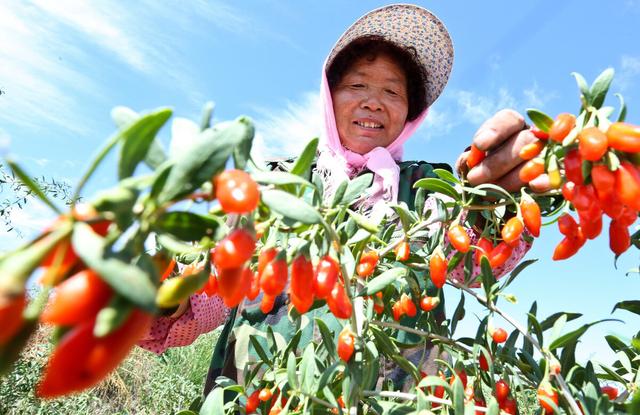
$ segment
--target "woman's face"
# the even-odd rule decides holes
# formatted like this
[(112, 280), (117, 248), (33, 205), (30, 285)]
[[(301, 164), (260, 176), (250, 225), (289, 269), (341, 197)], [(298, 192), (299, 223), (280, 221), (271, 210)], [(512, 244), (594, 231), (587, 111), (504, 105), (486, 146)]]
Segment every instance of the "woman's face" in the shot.
[(355, 153), (364, 154), (377, 147), (386, 147), (398, 137), (404, 127), (408, 111), (407, 81), (404, 71), (392, 58), (385, 54), (381, 54), (371, 61), (364, 58), (355, 61), (332, 91), (333, 106), (338, 132), (342, 145)]

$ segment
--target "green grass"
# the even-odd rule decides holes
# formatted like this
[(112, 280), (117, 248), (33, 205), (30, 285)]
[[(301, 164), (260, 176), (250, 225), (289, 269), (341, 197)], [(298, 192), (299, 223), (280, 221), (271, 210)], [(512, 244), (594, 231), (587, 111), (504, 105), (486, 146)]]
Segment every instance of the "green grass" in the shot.
[(83, 393), (55, 400), (44, 401), (35, 397), (34, 390), (46, 361), (47, 354), (50, 349), (47, 330), (41, 327), (10, 374), (0, 379), (0, 414), (14, 415), (21, 414), (89, 414), (93, 415), (110, 414), (170, 414), (187, 408), (193, 400), (200, 396), (214, 346), (219, 334), (218, 330), (202, 336), (189, 346), (171, 349), (159, 356), (137, 347), (124, 363), (107, 379), (96, 387)]

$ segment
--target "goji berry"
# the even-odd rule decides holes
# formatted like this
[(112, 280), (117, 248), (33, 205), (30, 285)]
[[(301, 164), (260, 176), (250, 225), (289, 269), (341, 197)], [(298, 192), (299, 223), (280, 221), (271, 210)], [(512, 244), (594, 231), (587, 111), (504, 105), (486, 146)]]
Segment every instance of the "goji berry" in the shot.
[(502, 241), (491, 251), (489, 258), (490, 263), (492, 270), (505, 264), (507, 260), (511, 257), (513, 251), (513, 247)]
[(584, 182), (584, 178), (582, 172), (582, 159), (577, 149), (572, 149), (565, 154), (564, 160), (564, 164), (565, 174), (567, 181), (570, 181), (577, 185), (582, 185)]
[(102, 280), (100, 276), (90, 269), (86, 269), (75, 274), (56, 286), (40, 318), (43, 323), (65, 326), (71, 326), (79, 323), (96, 315), (108, 302), (112, 295), (112, 290), (108, 284)]
[(264, 292), (269, 295), (275, 296), (281, 293), (286, 287), (288, 279), (287, 263), (284, 257), (277, 257), (267, 264), (260, 276), (260, 286)]
[(260, 276), (267, 264), (275, 258), (278, 253), (277, 249), (273, 247), (263, 248), (260, 252), (258, 259), (258, 275)]
[(592, 240), (596, 238), (601, 232), (602, 228), (602, 218), (601, 214), (596, 216), (595, 218), (590, 218), (579, 213), (580, 221), (580, 228), (582, 229), (584, 236), (588, 239)]
[(562, 142), (569, 133), (573, 128), (575, 126), (576, 118), (573, 114), (563, 113), (558, 115), (549, 130), (549, 138), (554, 141), (558, 142)]
[(37, 388), (36, 395), (41, 398), (52, 398), (83, 390), (96, 384), (103, 379), (114, 369), (118, 366), (143, 335), (147, 333), (153, 317), (139, 310), (134, 310), (121, 326), (105, 337), (95, 338), (93, 334), (95, 319), (86, 319), (74, 327), (64, 335), (51, 355), (44, 371), (44, 375)]
[(238, 214), (247, 213), (255, 209), (259, 202), (260, 194), (257, 183), (253, 180), (249, 174), (241, 170), (226, 170), (218, 175), (214, 180), (216, 197), (225, 213), (236, 213)]
[(615, 220), (610, 221), (609, 234), (609, 239), (610, 249), (618, 256), (625, 252), (630, 246), (630, 235), (627, 227)]
[(569, 214), (565, 212), (558, 220), (558, 226), (560, 233), (566, 236), (574, 236), (578, 231), (578, 225), (573, 217)]
[(223, 298), (227, 298), (234, 297), (236, 293), (240, 288), (240, 279), (243, 269), (244, 268), (238, 267), (239, 268), (216, 269), (217, 275), (217, 286), (219, 295)]
[(346, 293), (345, 288), (341, 281), (337, 281), (330, 293), (326, 298), (327, 304), (330, 310), (336, 318), (343, 319), (347, 319), (351, 317), (352, 313), (352, 305), (350, 299)]
[(623, 161), (616, 171), (615, 191), (621, 202), (636, 210), (640, 210), (640, 173), (634, 165), (628, 162)]
[(313, 288), (314, 272), (312, 263), (305, 255), (299, 254), (293, 261), (291, 267), (291, 277), (290, 292), (293, 305), (300, 314), (304, 314), (310, 308), (313, 303)]
[(484, 255), (488, 260), (493, 249), (493, 245), (491, 241), (485, 237), (481, 237), (477, 242), (478, 250), (477, 248), (474, 255), (475, 257), (475, 261), (477, 265), (481, 265), (481, 260)]
[(400, 301), (398, 301), (393, 304), (392, 309), (393, 317), (395, 321), (399, 321), (402, 316), (404, 312), (402, 305)]
[(478, 362), (480, 370), (485, 371), (489, 371), (489, 363), (484, 353), (481, 352), (479, 355)]
[(438, 250), (432, 254), (429, 261), (429, 266), (430, 278), (432, 282), (436, 288), (442, 288), (446, 282), (446, 278), (448, 263), (441, 252)]
[(420, 306), (423, 311), (427, 312), (431, 311), (437, 307), (440, 303), (440, 298), (436, 296), (437, 297), (423, 296), (420, 302)]
[(597, 205), (597, 198), (594, 187), (591, 183), (586, 185), (576, 185), (574, 189), (574, 193), (572, 202), (576, 209), (581, 210), (587, 210), (595, 204)]
[(1, 346), (8, 342), (19, 330), (23, 323), (23, 313), (26, 303), (26, 297), (25, 292), (15, 297), (0, 297), (0, 327), (3, 327), (0, 331), (0, 346)]
[(378, 314), (382, 314), (384, 310), (383, 295), (381, 291), (379, 291), (374, 295), (373, 302), (374, 311)]
[(618, 396), (619, 392), (618, 389), (612, 386), (607, 385), (605, 386), (601, 386), (601, 392), (606, 395), (608, 396), (609, 400), (615, 400)]
[(250, 414), (255, 413), (260, 403), (259, 394), (260, 394), (260, 390), (256, 390), (247, 398), (247, 402), (245, 408), (246, 414)]
[(522, 213), (523, 222), (527, 229), (534, 237), (538, 237), (540, 235), (541, 219), (541, 213), (539, 205), (531, 198), (527, 196), (522, 198), (520, 204), (520, 209)]
[(380, 258), (376, 250), (370, 250), (362, 253), (358, 264), (356, 268), (356, 273), (361, 277), (365, 278), (373, 274)]
[(517, 405), (516, 401), (511, 398), (507, 398), (501, 402), (500, 406), (499, 406), (502, 411), (510, 415), (516, 415), (517, 413)]
[(253, 273), (248, 266), (241, 270), (235, 291), (231, 296), (226, 296), (222, 297), (225, 305), (230, 308), (234, 308), (245, 298), (247, 294), (251, 289), (251, 284), (253, 277)]
[(218, 281), (215, 275), (211, 273), (207, 282), (204, 287), (204, 292), (208, 297), (212, 297), (213, 295), (217, 294), (218, 290)]
[(402, 241), (395, 247), (394, 251), (396, 255), (396, 260), (399, 261), (403, 262), (409, 259), (410, 253), (410, 246), (408, 242), (406, 241)]
[(472, 168), (479, 164), (482, 160), (484, 160), (486, 156), (485, 152), (479, 149), (474, 145), (471, 145), (471, 147), (469, 153), (467, 157), (466, 163), (469, 168)]
[[(562, 239), (555, 249), (552, 258), (554, 260), (561, 260), (569, 258), (577, 253), (584, 243), (584, 237), (571, 236), (567, 236)], [(581, 235), (581, 230), (577, 233)]]
[(274, 306), (277, 296), (272, 296), (265, 293), (264, 292), (262, 299), (261, 298), (260, 310), (261, 310), (263, 314), (267, 314), (271, 312)]
[(539, 403), (546, 413), (553, 413), (555, 408), (541, 398), (545, 397), (551, 400), (557, 407), (558, 399), (558, 395), (556, 391), (552, 388), (550, 384), (544, 383), (539, 386), (537, 390), (537, 394)]
[(534, 136), (540, 140), (548, 140), (549, 138), (549, 133), (542, 130), (541, 130), (535, 126), (531, 126), (530, 129)]
[(535, 158), (526, 162), (519, 172), (519, 177), (522, 182), (528, 183), (544, 173), (544, 162), (537, 158)]
[(529, 160), (533, 159), (540, 154), (542, 150), (545, 146), (544, 142), (537, 140), (537, 141), (527, 144), (520, 149), (519, 153), (519, 157), (524, 160)]
[(216, 246), (213, 253), (213, 261), (216, 266), (221, 269), (241, 267), (245, 262), (251, 258), (255, 249), (255, 240), (250, 233), (243, 229), (236, 229), (219, 242)]
[(462, 253), (467, 253), (470, 247), (470, 240), (469, 236), (464, 228), (460, 225), (453, 225), (449, 227), (447, 235), (450, 242), (453, 247), (457, 250)]
[(263, 402), (265, 402), (272, 398), (272, 392), (270, 388), (264, 388), (260, 390), (259, 395), (259, 400)]
[(316, 269), (314, 281), (314, 292), (316, 297), (321, 298), (326, 298), (334, 287), (340, 271), (339, 266), (335, 259), (328, 255), (325, 255), (320, 261), (317, 266)]
[(609, 147), (622, 151), (632, 153), (636, 153), (640, 152), (640, 126), (633, 125), (621, 122), (617, 122), (610, 125), (606, 133)]
[(502, 228), (501, 235), (503, 239), (508, 245), (512, 246), (516, 245), (519, 241), (524, 228), (523, 220), (516, 216), (511, 218), (510, 218)]
[(502, 379), (500, 379), (495, 385), (495, 396), (498, 402), (502, 402), (503, 401), (508, 397), (510, 390), (510, 388), (508, 384)]
[(508, 334), (507, 334), (506, 330), (505, 330), (501, 328), (498, 328), (494, 330), (492, 334), (492, 338), (495, 343), (502, 343), (506, 341), (507, 339)]
[(352, 331), (349, 326), (345, 326), (341, 332), (338, 337), (338, 342), (337, 351), (338, 355), (344, 362), (348, 362), (351, 358), (353, 354), (355, 347), (355, 337)]
[(574, 196), (575, 184), (574, 182), (570, 181), (566, 182), (565, 182), (561, 189), (564, 199), (568, 201), (572, 201)]
[(401, 296), (400, 302), (404, 313), (405, 314), (410, 317), (415, 317), (416, 313), (417, 313), (417, 309), (411, 297), (405, 293), (404, 292)]
[(614, 189), (615, 183), (615, 173), (610, 170), (606, 165), (601, 164), (597, 164), (592, 166), (591, 173), (591, 178), (598, 197), (601, 202), (605, 199), (607, 195), (612, 194)]
[(579, 145), (579, 152), (583, 160), (596, 161), (601, 159), (607, 151), (608, 147), (607, 142), (607, 137), (598, 127), (589, 127), (582, 130), (578, 135)]

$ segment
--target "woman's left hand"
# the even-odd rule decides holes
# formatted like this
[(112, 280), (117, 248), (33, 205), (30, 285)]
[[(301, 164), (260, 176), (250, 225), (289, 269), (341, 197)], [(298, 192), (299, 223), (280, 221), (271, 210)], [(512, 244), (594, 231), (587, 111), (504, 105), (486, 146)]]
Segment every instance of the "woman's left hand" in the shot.
[[(474, 136), (472, 142), (479, 150), (488, 151), (485, 159), (467, 172), (467, 180), (473, 185), (484, 183), (492, 183), (500, 186), (511, 192), (515, 192), (528, 184), (519, 179), (519, 172), (525, 161), (518, 156), (522, 147), (537, 140), (533, 134), (526, 126), (524, 117), (516, 111), (509, 109), (505, 109), (498, 112), (492, 117), (483, 123)], [(546, 191), (550, 188), (546, 173), (529, 183), (532, 190), (538, 192)], [(456, 163), (456, 171), (467, 170), (466, 161), (469, 151), (460, 154)]]

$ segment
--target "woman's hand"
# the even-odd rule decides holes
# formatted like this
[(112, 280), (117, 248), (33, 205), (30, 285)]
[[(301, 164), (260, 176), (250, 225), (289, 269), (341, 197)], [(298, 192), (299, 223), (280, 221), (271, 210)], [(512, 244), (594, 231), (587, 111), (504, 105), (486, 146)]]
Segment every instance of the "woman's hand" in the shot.
[[(483, 161), (467, 172), (467, 180), (473, 185), (485, 183), (492, 183), (502, 187), (509, 191), (514, 192), (527, 185), (519, 179), (519, 172), (525, 161), (518, 156), (522, 147), (537, 140), (528, 128), (522, 115), (512, 109), (505, 109), (498, 112), (491, 118), (484, 122), (473, 137), (472, 144), (482, 151), (487, 151), (487, 156)], [(542, 192), (549, 189), (548, 176), (544, 174), (528, 184), (535, 192)], [(469, 152), (467, 151), (460, 155), (456, 163), (456, 171), (467, 171), (466, 160)]]

